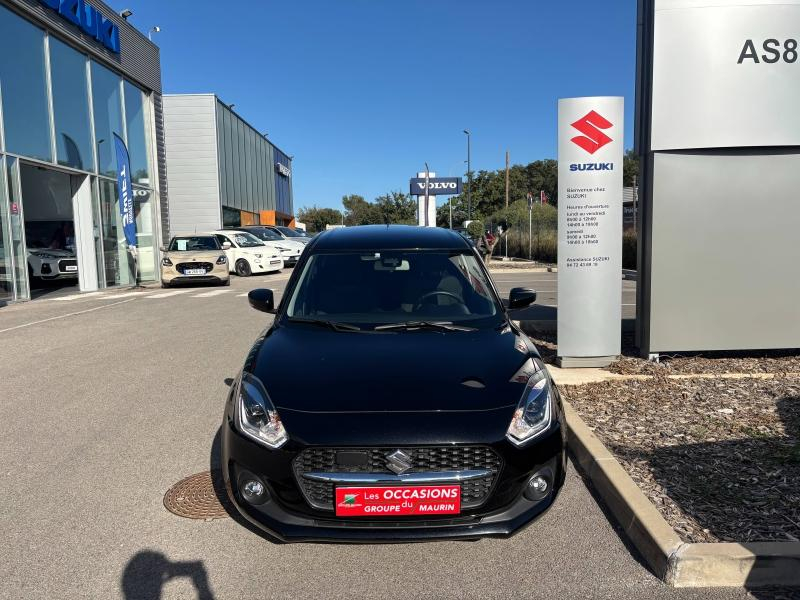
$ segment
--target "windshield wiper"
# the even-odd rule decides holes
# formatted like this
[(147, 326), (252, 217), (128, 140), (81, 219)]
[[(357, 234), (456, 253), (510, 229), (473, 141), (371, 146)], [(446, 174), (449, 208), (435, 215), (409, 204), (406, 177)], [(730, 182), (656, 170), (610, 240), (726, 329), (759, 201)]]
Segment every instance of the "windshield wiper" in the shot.
[(451, 322), (414, 321), (408, 321), (406, 322), (394, 323), (376, 326), (373, 330), (380, 331), (403, 329), (431, 329), (447, 331), (476, 331), (476, 328), (456, 325)]
[(361, 331), (361, 328), (355, 325), (330, 321), (326, 320), (295, 317), (289, 317), (289, 322), (303, 323), (317, 325), (327, 327), (332, 329), (335, 331)]

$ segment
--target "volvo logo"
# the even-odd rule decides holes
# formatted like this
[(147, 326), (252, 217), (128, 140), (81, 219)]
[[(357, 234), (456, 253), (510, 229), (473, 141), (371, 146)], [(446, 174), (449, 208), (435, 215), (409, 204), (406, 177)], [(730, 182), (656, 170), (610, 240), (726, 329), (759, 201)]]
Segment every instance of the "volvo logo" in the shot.
[(607, 129), (613, 126), (613, 124), (593, 110), (577, 121), (572, 123), (572, 127), (579, 131), (584, 136), (577, 136), (571, 139), (571, 141), (589, 153), (593, 154), (602, 147), (614, 140), (600, 130)]
[(386, 464), (389, 469), (398, 475), (410, 470), (413, 466), (413, 465), (410, 455), (399, 449), (391, 453), (386, 455)]

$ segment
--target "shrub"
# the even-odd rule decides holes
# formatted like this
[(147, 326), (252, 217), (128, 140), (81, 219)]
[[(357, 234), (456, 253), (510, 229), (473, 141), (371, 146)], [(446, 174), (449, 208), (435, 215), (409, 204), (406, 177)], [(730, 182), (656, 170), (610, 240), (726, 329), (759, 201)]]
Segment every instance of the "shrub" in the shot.
[(628, 269), (637, 269), (637, 235), (633, 229), (629, 229), (623, 232), (622, 249), (622, 260), (623, 268)]

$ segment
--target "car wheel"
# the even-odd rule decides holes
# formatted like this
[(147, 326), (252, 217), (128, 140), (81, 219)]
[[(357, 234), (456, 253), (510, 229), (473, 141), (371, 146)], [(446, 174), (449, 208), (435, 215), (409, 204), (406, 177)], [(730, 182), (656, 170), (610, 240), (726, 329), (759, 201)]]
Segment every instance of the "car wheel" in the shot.
[(241, 277), (246, 277), (250, 276), (252, 272), (249, 263), (244, 259), (240, 259), (236, 262), (235, 269), (237, 275)]
[(164, 288), (169, 288), (170, 286), (171, 285), (167, 283), (162, 281), (161, 283), (161, 287)]

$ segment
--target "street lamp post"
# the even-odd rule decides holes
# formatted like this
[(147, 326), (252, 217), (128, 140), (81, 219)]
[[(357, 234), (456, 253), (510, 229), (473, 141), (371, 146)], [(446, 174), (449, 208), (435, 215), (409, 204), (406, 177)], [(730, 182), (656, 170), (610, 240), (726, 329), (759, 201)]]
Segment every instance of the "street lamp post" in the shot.
[(467, 190), (468, 202), (468, 219), (471, 220), (472, 216), (471, 188), (472, 175), (471, 168), (471, 135), (469, 130), (463, 130), (467, 137), (467, 154), (468, 176), (468, 186)]

